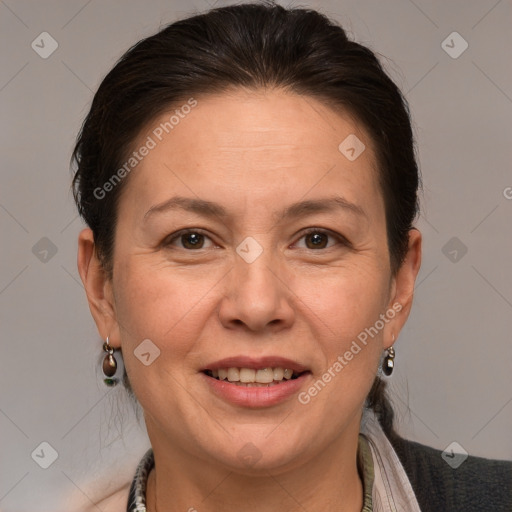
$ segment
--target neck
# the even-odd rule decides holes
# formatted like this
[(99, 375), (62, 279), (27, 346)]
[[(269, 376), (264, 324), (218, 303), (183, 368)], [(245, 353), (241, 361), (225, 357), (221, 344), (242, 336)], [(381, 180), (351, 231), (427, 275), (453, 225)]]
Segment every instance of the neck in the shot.
[(312, 459), (285, 470), (264, 470), (258, 475), (241, 474), (215, 463), (207, 463), (168, 445), (152, 442), (155, 459), (155, 467), (149, 476), (146, 494), (147, 512), (163, 512), (186, 511), (212, 512), (220, 510), (231, 512), (242, 510), (249, 512), (266, 512), (284, 510), (292, 512), (303, 512), (307, 510), (324, 510), (328, 512), (360, 512), (363, 504), (363, 488), (357, 467), (357, 454), (359, 423), (356, 428), (351, 428)]

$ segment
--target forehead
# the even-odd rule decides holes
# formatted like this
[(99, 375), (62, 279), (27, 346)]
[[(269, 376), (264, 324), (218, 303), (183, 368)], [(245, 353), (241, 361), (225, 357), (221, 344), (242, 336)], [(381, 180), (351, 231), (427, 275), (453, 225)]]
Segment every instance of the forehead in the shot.
[(372, 142), (363, 127), (348, 114), (333, 109), (316, 99), (280, 90), (253, 91), (237, 89), (220, 94), (199, 96), (194, 98), (195, 105), (189, 109), (190, 101), (177, 104), (150, 122), (134, 146), (136, 150), (146, 144), (153, 146), (136, 166), (130, 176), (129, 193), (136, 194), (140, 204), (156, 203), (177, 192), (209, 199), (216, 195), (231, 194), (248, 202), (296, 200), (309, 194), (332, 192), (339, 192), (350, 200), (379, 203), (380, 194)]

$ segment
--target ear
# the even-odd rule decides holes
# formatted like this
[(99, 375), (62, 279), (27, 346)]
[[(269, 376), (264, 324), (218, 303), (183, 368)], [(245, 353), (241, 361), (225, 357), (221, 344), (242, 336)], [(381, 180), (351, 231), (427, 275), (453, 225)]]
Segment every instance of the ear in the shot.
[(120, 343), (119, 328), (116, 317), (115, 306), (113, 298), (112, 283), (99, 260), (92, 230), (87, 228), (80, 232), (78, 240), (78, 252), (77, 263), (80, 276), (85, 289), (90, 310), (96, 324), (99, 333), (104, 341), (109, 336), (109, 344), (115, 348), (120, 348)]
[(407, 320), (412, 306), (415, 282), (421, 265), (421, 258), (422, 236), (418, 229), (414, 228), (409, 231), (408, 249), (405, 259), (394, 277), (393, 275), (390, 291), (390, 301), (387, 309), (396, 311), (396, 315), (386, 326), (386, 331), (383, 339), (384, 349), (389, 348), (397, 338), (403, 326)]

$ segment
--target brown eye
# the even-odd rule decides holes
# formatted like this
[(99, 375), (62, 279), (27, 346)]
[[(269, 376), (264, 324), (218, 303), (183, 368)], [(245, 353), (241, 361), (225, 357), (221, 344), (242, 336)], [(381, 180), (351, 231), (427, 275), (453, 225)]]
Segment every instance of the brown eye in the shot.
[(311, 249), (319, 249), (325, 248), (328, 242), (328, 235), (324, 233), (318, 232), (313, 232), (305, 235), (306, 243), (307, 247)]
[(204, 241), (204, 236), (200, 234), (196, 233), (189, 233), (183, 234), (180, 238), (185, 248), (193, 249), (202, 248)]
[(349, 245), (343, 236), (321, 229), (317, 229), (313, 228), (303, 234), (300, 240), (305, 240), (305, 244), (299, 247), (314, 250), (330, 248), (337, 244), (345, 245)]
[(201, 233), (196, 230), (191, 230), (189, 231), (183, 231), (176, 233), (167, 239), (164, 244), (166, 246), (176, 246), (178, 243), (178, 247), (189, 250), (194, 250), (209, 248), (205, 246), (205, 241), (210, 240), (209, 237)]

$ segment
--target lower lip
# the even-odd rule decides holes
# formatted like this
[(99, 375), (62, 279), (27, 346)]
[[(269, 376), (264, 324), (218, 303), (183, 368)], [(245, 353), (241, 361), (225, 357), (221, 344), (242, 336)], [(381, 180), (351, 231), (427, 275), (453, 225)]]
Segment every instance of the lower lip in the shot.
[(236, 385), (225, 380), (221, 381), (202, 373), (201, 374), (206, 381), (211, 390), (219, 397), (235, 405), (253, 408), (260, 408), (272, 406), (280, 403), (298, 393), (300, 389), (304, 384), (309, 375), (309, 372), (305, 372), (295, 379), (284, 380), (280, 383), (269, 387), (260, 386), (250, 387)]

